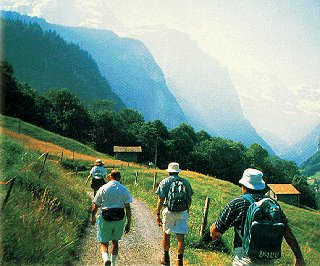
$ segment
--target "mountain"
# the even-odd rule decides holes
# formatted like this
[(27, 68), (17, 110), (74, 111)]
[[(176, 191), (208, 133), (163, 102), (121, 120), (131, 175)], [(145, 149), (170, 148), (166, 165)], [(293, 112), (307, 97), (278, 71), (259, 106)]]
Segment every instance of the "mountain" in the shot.
[(231, 70), (232, 79), (235, 84), (240, 97), (244, 114), (251, 122), (261, 136), (269, 142), (275, 151), (278, 150), (282, 154), (289, 149), (284, 146), (290, 147), (304, 137), (306, 133), (313, 129), (319, 121), (320, 105), (320, 83), (301, 84), (293, 87), (286, 84), (275, 75), (253, 72), (246, 75), (237, 73)]
[(170, 89), (180, 104), (187, 117), (195, 128), (199, 129), (203, 129), (214, 135), (218, 135), (223, 137), (242, 142), (246, 145), (254, 143), (258, 143), (272, 153), (272, 149), (257, 133), (248, 120), (244, 117), (241, 106), (239, 97), (232, 82), (227, 68), (221, 66), (217, 60), (204, 53), (198, 46), (196, 42), (192, 41), (187, 34), (169, 29), (161, 26), (162, 27), (132, 29), (127, 35), (142, 40), (147, 46), (154, 56), (164, 73)]
[(41, 28), (36, 24), (28, 24), (21, 21), (17, 21), (1, 18), (1, 26), (2, 32), (1, 47), (3, 47), (3, 59), (7, 61), (14, 67), (16, 78), (21, 82), (25, 82), (37, 89), (44, 92), (52, 88), (66, 88), (78, 95), (84, 102), (89, 102), (94, 99), (106, 99), (111, 101), (114, 105), (114, 110), (120, 110), (126, 107), (122, 101), (112, 90), (106, 79), (102, 77), (96, 64), (88, 53), (80, 49), (78, 45), (68, 44), (54, 32), (43, 32)]
[(318, 123), (307, 135), (298, 142), (290, 147), (288, 151), (284, 154), (280, 155), (281, 158), (295, 161), (298, 165), (302, 163), (312, 156), (317, 152), (318, 145), (320, 140), (319, 141), (320, 133), (320, 123)]
[(165, 78), (160, 68), (149, 51), (142, 42), (131, 38), (122, 38), (111, 31), (85, 28), (69, 27), (47, 23), (45, 20), (34, 17), (23, 16), (14, 12), (2, 12), (6, 16), (15, 19), (38, 23), (46, 31), (51, 30), (55, 31), (68, 42), (75, 43), (88, 52), (96, 62), (102, 75), (106, 78), (114, 91), (128, 107), (136, 110), (143, 114), (146, 120), (151, 120), (160, 119), (168, 128), (173, 128), (184, 122), (188, 123), (187, 119), (176, 100), (167, 87)]
[(303, 174), (307, 176), (311, 176), (318, 172), (320, 172), (320, 149), (318, 149), (318, 151), (312, 156), (308, 159), (301, 165), (302, 173)]

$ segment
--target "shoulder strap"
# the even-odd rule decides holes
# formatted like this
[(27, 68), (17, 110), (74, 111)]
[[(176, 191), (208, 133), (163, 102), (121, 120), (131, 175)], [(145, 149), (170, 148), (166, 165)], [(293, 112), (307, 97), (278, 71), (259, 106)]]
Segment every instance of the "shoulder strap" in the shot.
[[(250, 204), (254, 203), (255, 201), (251, 195), (247, 193), (246, 193), (242, 195), (243, 198), (250, 202)], [(240, 230), (236, 228), (235, 228), (238, 233), (240, 237), (242, 242), (243, 242), (243, 237)]]
[(248, 200), (251, 204), (255, 202), (255, 201), (251, 195), (247, 193), (246, 192), (243, 196), (244, 198)]

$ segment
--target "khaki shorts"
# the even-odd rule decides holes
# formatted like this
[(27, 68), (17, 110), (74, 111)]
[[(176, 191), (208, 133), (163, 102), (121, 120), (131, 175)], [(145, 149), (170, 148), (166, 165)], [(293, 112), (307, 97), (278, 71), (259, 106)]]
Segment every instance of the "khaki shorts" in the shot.
[(112, 240), (120, 240), (124, 232), (126, 218), (121, 219), (123, 220), (115, 221), (105, 221), (102, 216), (101, 211), (97, 219), (97, 241), (100, 243), (105, 243)]
[(172, 212), (165, 208), (162, 212), (163, 231), (167, 234), (175, 233), (176, 234), (184, 234), (184, 235), (188, 234), (188, 213), (187, 211), (177, 212)]

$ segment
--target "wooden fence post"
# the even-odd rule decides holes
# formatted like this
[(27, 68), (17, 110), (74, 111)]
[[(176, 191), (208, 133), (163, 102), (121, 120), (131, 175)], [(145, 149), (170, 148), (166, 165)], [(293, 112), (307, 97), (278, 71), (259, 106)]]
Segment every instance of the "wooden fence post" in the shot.
[(45, 157), (42, 167), (40, 171), (39, 178), (39, 180), (43, 172), (46, 161), (49, 153), (47, 152), (45, 155)]
[(15, 179), (15, 177), (14, 177), (11, 182), (9, 188), (7, 192), (6, 197), (3, 202), (1, 210), (2, 211), (4, 210), (5, 206), (7, 203), (9, 199), (10, 195)]
[(62, 163), (63, 157), (63, 149), (61, 153), (60, 163)]
[(138, 183), (138, 172), (136, 172), (135, 175), (135, 184), (137, 187)]
[(205, 204), (203, 214), (201, 226), (200, 233), (200, 237), (202, 237), (204, 233), (205, 229), (207, 225), (208, 209), (209, 211), (210, 197), (209, 199), (207, 195), (205, 202)]
[(157, 173), (155, 170), (153, 180), (153, 190), (154, 192), (157, 188), (157, 184), (156, 181), (157, 177)]

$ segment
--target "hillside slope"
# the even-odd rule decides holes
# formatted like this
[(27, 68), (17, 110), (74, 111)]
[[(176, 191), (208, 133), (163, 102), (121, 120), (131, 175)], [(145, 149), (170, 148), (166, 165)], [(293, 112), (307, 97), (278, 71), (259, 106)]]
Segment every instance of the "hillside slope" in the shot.
[(1, 47), (3, 47), (3, 59), (8, 61), (14, 67), (16, 78), (22, 83), (26, 82), (36, 89), (45, 92), (52, 88), (66, 88), (78, 95), (84, 102), (88, 103), (94, 99), (106, 99), (111, 101), (115, 110), (120, 110), (126, 107), (122, 101), (111, 88), (106, 79), (101, 76), (98, 67), (89, 54), (76, 45), (72, 44), (68, 44), (54, 32), (43, 32), (39, 25), (27, 23), (20, 21), (0, 18), (0, 26), (2, 30)]
[[(193, 244), (199, 241), (199, 229), (203, 214), (203, 205), (206, 197), (211, 198), (211, 204), (208, 219), (208, 225), (214, 222), (222, 208), (230, 199), (240, 194), (239, 187), (228, 182), (217, 179), (212, 177), (189, 171), (182, 171), (181, 175), (189, 180), (195, 192), (191, 209), (191, 213), (189, 223), (190, 231), (187, 240), (186, 258), (190, 264), (199, 265), (230, 265), (232, 254), (233, 230), (228, 230), (223, 237), (223, 241), (224, 251), (214, 246), (205, 250), (192, 248)], [(316, 265), (317, 259), (320, 255), (320, 249), (318, 243), (320, 232), (320, 227), (318, 222), (320, 218), (320, 213), (317, 211), (312, 211), (301, 209), (279, 202), (281, 206), (286, 214), (292, 228), (300, 244), (308, 265)], [(156, 200), (156, 196), (152, 190), (154, 170), (148, 169), (139, 165), (131, 165), (128, 167), (120, 163), (115, 165), (120, 168), (121, 172), (125, 178), (125, 184), (129, 189), (133, 196), (143, 200), (148, 205), (150, 209), (154, 211)], [(49, 146), (48, 141), (53, 138), (59, 139), (59, 136), (52, 137), (48, 132), (42, 131), (32, 130), (37, 128), (27, 123), (23, 123), (19, 128), (14, 123), (14, 119), (3, 117), (1, 125), (6, 129), (1, 129), (1, 135), (8, 134), (16, 139), (20, 139), (24, 143), (35, 150), (46, 151)], [(277, 265), (293, 265), (293, 259), (292, 252), (284, 242), (283, 247), (283, 256), (277, 263)], [(88, 160), (89, 164), (99, 155), (89, 150), (83, 152), (75, 153), (75, 159)], [(81, 143), (73, 143), (67, 154), (71, 160), (73, 156), (73, 150), (77, 151), (82, 150)], [(164, 170), (157, 169), (158, 177), (158, 181), (167, 176)], [(62, 149), (63, 144), (55, 147), (50, 151), (59, 153)], [(111, 167), (116, 162), (111, 158), (99, 154), (105, 160), (111, 159)], [(62, 138), (59, 143), (66, 143), (68, 139)], [(136, 174), (137, 171), (139, 178), (138, 183), (135, 182)], [(41, 131), (40, 137), (35, 137)], [(39, 138), (44, 141), (40, 143)], [(228, 249), (231, 253), (226, 252)], [(10, 131), (6, 128), (10, 127)], [(20, 135), (18, 132), (20, 127)]]

